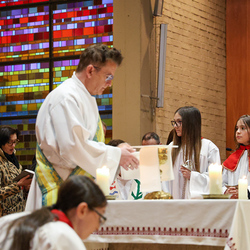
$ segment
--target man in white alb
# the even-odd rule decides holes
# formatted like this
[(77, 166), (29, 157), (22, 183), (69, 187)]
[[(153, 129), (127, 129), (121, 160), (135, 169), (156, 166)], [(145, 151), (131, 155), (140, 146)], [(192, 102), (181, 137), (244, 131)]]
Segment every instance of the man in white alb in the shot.
[(32, 210), (44, 206), (51, 205), (56, 201), (58, 188), (65, 179), (72, 175), (76, 175), (81, 174), (95, 177), (96, 173), (96, 169), (106, 165), (110, 171), (110, 184), (112, 183), (118, 171), (118, 167), (121, 166), (126, 169), (138, 168), (138, 160), (131, 153), (135, 151), (130, 147), (120, 148), (109, 146), (104, 144), (104, 137), (102, 125), (94, 95), (101, 95), (106, 88), (111, 86), (111, 82), (117, 68), (121, 63), (123, 58), (120, 52), (114, 48), (110, 49), (105, 45), (94, 45), (87, 48), (82, 52), (78, 66), (72, 77), (64, 82), (47, 96), (38, 113), (36, 124), (37, 150), (36, 153), (37, 162), (36, 173), (32, 182), (26, 206), (26, 210)]

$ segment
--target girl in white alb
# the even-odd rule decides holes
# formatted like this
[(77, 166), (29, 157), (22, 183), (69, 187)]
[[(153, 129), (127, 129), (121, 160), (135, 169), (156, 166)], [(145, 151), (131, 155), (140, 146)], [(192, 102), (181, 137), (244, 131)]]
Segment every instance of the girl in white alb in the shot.
[(230, 155), (227, 159), (223, 164), (223, 189), (226, 194), (232, 194), (231, 198), (238, 198), (238, 190), (237, 188), (238, 180), (244, 177), (248, 179), (248, 186), (250, 183), (250, 172), (249, 174), (250, 168), (250, 115), (242, 115), (238, 120), (235, 126), (234, 137), (236, 145), (236, 151)]
[(201, 138), (201, 116), (200, 112), (196, 107), (188, 106), (179, 108), (175, 113), (174, 119), (171, 123), (175, 130), (172, 144), (179, 146), (172, 149), (172, 156), (174, 172), (174, 180), (161, 183), (163, 191), (168, 192), (172, 195), (174, 199), (189, 199), (198, 195), (209, 193), (209, 183), (208, 166), (212, 163), (216, 163), (220, 164), (220, 155), (218, 147), (214, 143), (207, 139)]

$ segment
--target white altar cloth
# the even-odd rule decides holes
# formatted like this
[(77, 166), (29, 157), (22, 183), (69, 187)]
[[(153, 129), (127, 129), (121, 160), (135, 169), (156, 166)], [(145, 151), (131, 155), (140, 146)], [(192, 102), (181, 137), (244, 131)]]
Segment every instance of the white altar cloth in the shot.
[(97, 232), (91, 235), (85, 242), (121, 243), (149, 243), (172, 244), (182, 244), (220, 246), (225, 246), (227, 238), (229, 234), (237, 202), (237, 200), (231, 200), (223, 199), (221, 200), (149, 200), (127, 201), (108, 201), (108, 206), (106, 212), (107, 221), (103, 227)]
[(241, 200), (241, 201), (237, 203), (232, 225), (230, 232), (225, 249), (226, 250), (236, 250), (234, 249), (241, 250), (245, 250), (250, 249), (250, 201), (246, 200)]

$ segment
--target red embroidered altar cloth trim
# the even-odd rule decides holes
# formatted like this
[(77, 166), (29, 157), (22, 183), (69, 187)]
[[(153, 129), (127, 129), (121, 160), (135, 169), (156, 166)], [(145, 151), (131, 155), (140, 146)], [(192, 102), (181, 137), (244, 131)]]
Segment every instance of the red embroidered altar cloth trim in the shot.
[(128, 201), (109, 201), (106, 214), (108, 219), (104, 226), (97, 232), (91, 235), (86, 242), (126, 243), (150, 243), (173, 244), (211, 245), (212, 246), (225, 246), (227, 238), (229, 234), (237, 202), (237, 200), (150, 200)]

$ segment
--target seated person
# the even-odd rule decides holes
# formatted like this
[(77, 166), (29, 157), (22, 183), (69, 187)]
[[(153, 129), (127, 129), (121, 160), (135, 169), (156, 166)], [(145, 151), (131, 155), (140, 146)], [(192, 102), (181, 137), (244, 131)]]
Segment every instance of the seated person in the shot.
[(0, 250), (12, 249), (19, 250), (24, 249), (39, 250), (52, 249), (56, 250), (63, 249), (69, 249), (86, 250), (82, 240), (87, 238), (92, 232), (96, 230), (104, 223), (106, 219), (103, 215), (105, 211), (107, 203), (106, 199), (100, 188), (92, 180), (85, 176), (79, 175), (69, 177), (59, 188), (57, 203), (49, 207), (44, 207), (31, 213), (27, 212), (23, 212), (5, 216), (0, 219)]
[(160, 144), (160, 139), (158, 135), (154, 132), (149, 132), (145, 134), (142, 138), (142, 145), (160, 145), (161, 143)]

